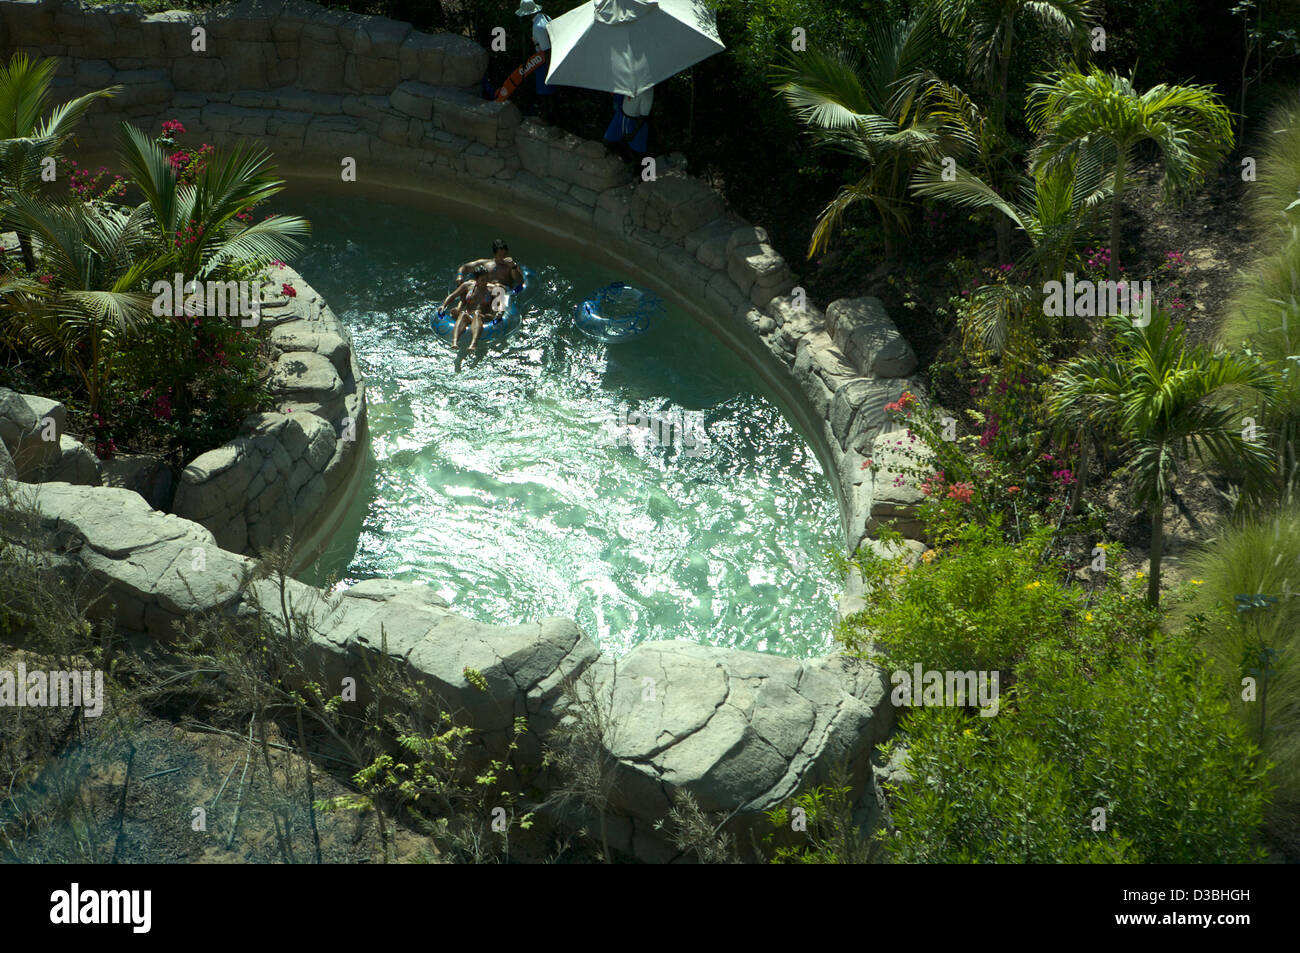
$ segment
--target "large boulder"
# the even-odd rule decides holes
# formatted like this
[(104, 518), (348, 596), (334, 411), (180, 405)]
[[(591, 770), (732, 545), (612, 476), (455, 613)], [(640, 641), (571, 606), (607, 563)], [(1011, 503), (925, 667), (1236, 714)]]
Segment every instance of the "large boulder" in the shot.
[(61, 435), (59, 439), (60, 456), (40, 472), (40, 482), (61, 482), (78, 485), (98, 486), (103, 484), (103, 476), (101, 463), (91, 451), (78, 441), (66, 435)]
[[(351, 350), (349, 344), (339, 334), (322, 330), (316, 330), (316, 326), (300, 322), (292, 322), (274, 327), (269, 334), (269, 341), (287, 354), (293, 352), (310, 352), (325, 358), (334, 369), (340, 380), (350, 372)], [(332, 387), (332, 381), (327, 388)]]
[(693, 795), (703, 810), (734, 815), (730, 827), (737, 833), (758, 828), (764, 811), (774, 808), (835, 768), (846, 768), (853, 783), (862, 784), (876, 737), (877, 712), (887, 698), (881, 673), (864, 662), (837, 657), (805, 661), (674, 641), (641, 644), (620, 660), (593, 665), (586, 684), (563, 696), (558, 710), (572, 720), (594, 705), (605, 712), (604, 746), (616, 764), (610, 799), (611, 813), (626, 822), (611, 824), (613, 847), (655, 862), (670, 859), (674, 853), (655, 826), (685, 791)]
[(765, 306), (776, 296), (790, 291), (794, 283), (793, 277), (784, 258), (765, 242), (737, 246), (732, 252), (728, 264), (728, 274), (741, 290), (746, 292), (755, 306)]
[(916, 368), (917, 358), (910, 344), (905, 340), (879, 300), (873, 297), (835, 300), (826, 310), (826, 327), (837, 346), (862, 373), (878, 377), (905, 377)]
[[(677, 241), (709, 223), (715, 221), (724, 213), (725, 207), (718, 193), (701, 182), (681, 174), (658, 175), (654, 181), (638, 184), (633, 194), (631, 207), (634, 224), (659, 233)], [(615, 163), (621, 167), (619, 160), (613, 159)]]
[(105, 485), (136, 491), (153, 509), (166, 512), (170, 507), (175, 487), (175, 474), (159, 457), (147, 454), (118, 454), (101, 463)]
[(31, 395), (23, 395), (5, 388), (0, 388), (0, 438), (11, 458), (18, 480), (25, 482), (39, 482), (42, 474), (58, 463), (63, 451), (60, 443), (66, 418), (66, 409), (58, 402)]
[[(853, 451), (865, 458), (869, 455), (878, 437), (895, 426), (885, 409), (886, 405), (899, 400), (905, 388), (905, 382), (896, 380), (879, 380), (872, 378), (853, 378), (840, 386), (833, 395), (828, 415), (831, 431), (839, 447), (846, 451)], [(915, 439), (911, 439), (910, 444), (915, 446)]]
[[(860, 376), (835, 347), (828, 335), (822, 331), (799, 336), (796, 347), (793, 375), (804, 391), (819, 416), (826, 417), (829, 412), (831, 397), (843, 384)], [(777, 333), (782, 334), (786, 329), (779, 326)]]
[(316, 414), (254, 414), (245, 421), (240, 438), (199, 456), (184, 469), (172, 506), (173, 513), (201, 524), (211, 531), (220, 546), (233, 552), (255, 553), (273, 546), (283, 536), (295, 533), (311, 522), (326, 495), (325, 470), (335, 453), (336, 438), (333, 426)]
[(341, 409), (341, 400), (344, 390), (340, 374), (331, 359), (314, 351), (293, 351), (282, 355), (273, 365), (269, 387), (280, 399), (283, 406), (294, 407), (309, 403), (336, 410)]
[(37, 516), (30, 526), (54, 552), (72, 554), (87, 571), (95, 589), (83, 593), (93, 600), (91, 612), (96, 617), (110, 614), (127, 629), (167, 639), (173, 632), (173, 625), (185, 615), (226, 605), (234, 598), (243, 567), (233, 556), (218, 549), (211, 533), (196, 524), (152, 510), (139, 494), (126, 489), (50, 483), (29, 488), (12, 504), (0, 496), (0, 508), (10, 518), (22, 512), (25, 503)]

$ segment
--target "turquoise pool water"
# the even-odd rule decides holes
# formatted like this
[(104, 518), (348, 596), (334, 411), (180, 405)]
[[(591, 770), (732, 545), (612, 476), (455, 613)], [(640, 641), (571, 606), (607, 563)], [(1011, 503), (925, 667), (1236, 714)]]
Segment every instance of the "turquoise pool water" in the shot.
[[(463, 614), (484, 621), (513, 624), (555, 614), (573, 618), (615, 656), (644, 640), (679, 639), (802, 657), (827, 652), (839, 581), (824, 556), (842, 545), (833, 490), (812, 451), (779, 410), (755, 373), (713, 336), (670, 306), (662, 324), (638, 341), (609, 346), (587, 338), (572, 325), (575, 304), (620, 276), (570, 253), (503, 232), (515, 257), (538, 275), (519, 331), (503, 342), (459, 356), (436, 338), (421, 315), (449, 291), (449, 275), (464, 259), (488, 255), (494, 232), (405, 207), (291, 191), (280, 204), (314, 223), (309, 249), (294, 263), (350, 328), (367, 383), (373, 459), (350, 517), (328, 551), (302, 575), (309, 581), (402, 578), (429, 584)], [(655, 419), (654, 427), (615, 427), (619, 413)]]

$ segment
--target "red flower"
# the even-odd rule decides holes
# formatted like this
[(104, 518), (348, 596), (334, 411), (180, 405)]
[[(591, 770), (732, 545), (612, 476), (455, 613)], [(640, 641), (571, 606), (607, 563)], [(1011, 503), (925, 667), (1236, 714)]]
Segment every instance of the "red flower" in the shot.
[(962, 503), (967, 503), (971, 502), (974, 487), (968, 482), (963, 481), (951, 485), (948, 489), (948, 497), (957, 500)]
[(289, 297), (296, 297), (296, 291), (289, 283), (282, 283), (282, 293)]
[(1008, 493), (1014, 494), (1019, 492), (1021, 488), (1017, 486), (1012, 485), (1007, 488)]

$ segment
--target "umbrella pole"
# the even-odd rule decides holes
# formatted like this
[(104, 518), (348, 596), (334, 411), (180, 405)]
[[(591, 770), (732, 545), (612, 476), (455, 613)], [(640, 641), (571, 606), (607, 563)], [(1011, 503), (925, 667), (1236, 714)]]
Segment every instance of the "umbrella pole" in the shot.
[(693, 68), (689, 71), (690, 91), (689, 104), (688, 135), (687, 140), (689, 146), (693, 147), (694, 99), (695, 101), (695, 77)]

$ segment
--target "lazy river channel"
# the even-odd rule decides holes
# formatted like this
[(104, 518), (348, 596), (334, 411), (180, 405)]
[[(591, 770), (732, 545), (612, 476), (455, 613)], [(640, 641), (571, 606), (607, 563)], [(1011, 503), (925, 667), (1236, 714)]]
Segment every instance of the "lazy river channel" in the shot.
[[(574, 305), (621, 275), (542, 242), (414, 208), (291, 190), (277, 204), (313, 222), (306, 250), (294, 264), (351, 330), (366, 381), (372, 456), (349, 517), (323, 556), (300, 575), (308, 582), (344, 585), (375, 576), (427, 583), (462, 614), (488, 623), (511, 624), (557, 615), (573, 618), (615, 657), (642, 641), (674, 639), (802, 657), (827, 653), (840, 580), (825, 555), (842, 547), (834, 490), (809, 446), (779, 409), (755, 372), (711, 334), (671, 307), (653, 331), (634, 341), (608, 345), (585, 337), (573, 324)], [(509, 240), (513, 256), (536, 272), (519, 331), (504, 341), (457, 353), (436, 338), (423, 317), (448, 292), (455, 267), (471, 257), (486, 257), (497, 234)], [(619, 412), (656, 421), (653, 427), (613, 425)], [(703, 431), (681, 434), (682, 423)]]

